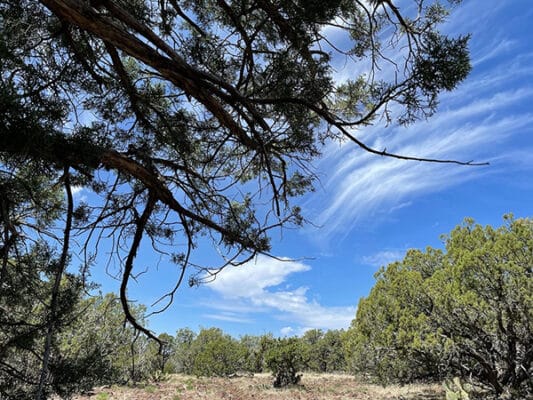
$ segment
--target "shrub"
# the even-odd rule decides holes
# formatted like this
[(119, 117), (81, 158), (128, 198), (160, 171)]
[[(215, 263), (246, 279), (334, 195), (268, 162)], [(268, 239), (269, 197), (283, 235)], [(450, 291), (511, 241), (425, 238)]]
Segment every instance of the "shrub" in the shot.
[(268, 368), (272, 371), (274, 378), (273, 386), (277, 388), (298, 384), (302, 375), (297, 372), (304, 368), (308, 360), (307, 352), (301, 340), (297, 338), (283, 338), (275, 341), (265, 355), (265, 361)]
[(240, 370), (245, 358), (245, 349), (234, 339), (217, 328), (211, 328), (209, 329), (202, 329), (192, 344), (191, 349), (191, 354), (193, 361), (192, 372), (199, 376), (227, 376), (235, 373)]
[(406, 382), (421, 378), (436, 378), (449, 377), (472, 378), (489, 388), (495, 396), (506, 396), (514, 398), (530, 398), (533, 394), (533, 278), (533, 220), (505, 216), (505, 225), (497, 229), (475, 225), (471, 219), (454, 229), (446, 239), (445, 252), (429, 248), (426, 252), (410, 250), (403, 261), (391, 264), (377, 273), (377, 281), (368, 298), (361, 300), (356, 317), (347, 336), (347, 353), (356, 371), (371, 371), (384, 381), (393, 380)]

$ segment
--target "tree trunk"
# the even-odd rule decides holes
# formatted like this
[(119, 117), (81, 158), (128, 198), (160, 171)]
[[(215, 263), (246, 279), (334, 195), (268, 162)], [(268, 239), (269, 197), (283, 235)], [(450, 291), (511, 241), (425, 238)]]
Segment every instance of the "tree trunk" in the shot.
[(61, 280), (66, 267), (68, 254), (70, 234), (72, 225), (73, 203), (73, 199), (69, 177), (69, 168), (65, 166), (64, 180), (67, 199), (67, 213), (62, 252), (54, 279), (54, 284), (52, 289), (49, 315), (47, 323), (47, 331), (45, 339), (45, 344), (42, 364), (39, 382), (35, 398), (37, 400), (45, 399), (46, 395), (44, 390), (48, 376), (49, 362), (51, 353), (52, 341), (56, 322)]

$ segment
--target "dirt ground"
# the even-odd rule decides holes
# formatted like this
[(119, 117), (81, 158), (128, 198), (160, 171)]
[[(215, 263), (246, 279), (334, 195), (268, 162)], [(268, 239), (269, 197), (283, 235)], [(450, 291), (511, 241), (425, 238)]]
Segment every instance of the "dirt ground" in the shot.
[(89, 395), (76, 397), (77, 400), (87, 399), (98, 400), (236, 400), (408, 400), (440, 400), (444, 398), (443, 388), (438, 385), (413, 385), (384, 387), (363, 383), (351, 376), (345, 375), (319, 374), (304, 374), (300, 385), (283, 389), (274, 389), (271, 384), (272, 380), (271, 376), (267, 374), (258, 374), (252, 377), (218, 378), (199, 378), (183, 375), (173, 375), (163, 382), (146, 384), (135, 387), (121, 387), (117, 386), (97, 388)]

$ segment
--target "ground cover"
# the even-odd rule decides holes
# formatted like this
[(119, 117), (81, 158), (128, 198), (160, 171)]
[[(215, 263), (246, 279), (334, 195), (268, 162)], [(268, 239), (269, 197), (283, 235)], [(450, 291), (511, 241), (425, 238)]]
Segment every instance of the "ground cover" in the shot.
[(184, 375), (173, 375), (163, 382), (144, 384), (133, 387), (129, 386), (114, 386), (97, 388), (90, 394), (76, 397), (76, 400), (134, 400), (274, 400), (420, 400), (435, 400), (444, 398), (444, 393), (441, 385), (411, 385), (383, 387), (363, 382), (355, 377), (347, 375), (323, 374), (304, 374), (300, 385), (282, 389), (273, 389), (272, 384), (272, 377), (268, 374), (257, 374), (253, 376), (226, 378), (217, 378), (195, 377)]

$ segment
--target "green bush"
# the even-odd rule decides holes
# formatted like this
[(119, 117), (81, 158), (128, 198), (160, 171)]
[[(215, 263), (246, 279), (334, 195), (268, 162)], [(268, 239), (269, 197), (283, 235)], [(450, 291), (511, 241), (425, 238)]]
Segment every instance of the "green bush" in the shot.
[(410, 381), (423, 378), (438, 379), (456, 377), (472, 379), (484, 385), (496, 396), (504, 395), (513, 398), (531, 398), (533, 394), (533, 325), (533, 220), (506, 216), (504, 225), (497, 229), (475, 225), (471, 219), (454, 229), (446, 239), (445, 251), (428, 248), (425, 252), (414, 250), (409, 251), (403, 261), (391, 264), (378, 272), (376, 284), (368, 297), (359, 303), (357, 315), (347, 336), (346, 344), (347, 354), (354, 370), (360, 372), (372, 372), (383, 381)]
[(180, 373), (191, 374), (193, 369), (194, 360), (192, 356), (192, 346), (197, 334), (188, 328), (180, 328), (176, 333), (173, 343), (174, 351), (168, 363), (172, 366), (172, 371)]
[(238, 342), (218, 328), (211, 328), (209, 329), (202, 329), (194, 341), (191, 346), (191, 356), (193, 360), (193, 365), (192, 372), (198, 376), (227, 376), (235, 373), (240, 370), (244, 363), (245, 355), (245, 350)]
[(307, 348), (299, 338), (283, 338), (275, 341), (267, 351), (265, 357), (265, 361), (268, 368), (272, 371), (274, 378), (273, 386), (277, 388), (298, 384), (302, 375), (298, 373), (304, 368), (307, 363), (309, 358)]
[(346, 365), (343, 344), (343, 337), (345, 332), (341, 330), (329, 330), (325, 332), (318, 329), (313, 329), (305, 332), (302, 339), (309, 355), (308, 362), (305, 369), (316, 372), (338, 372), (346, 370)]

